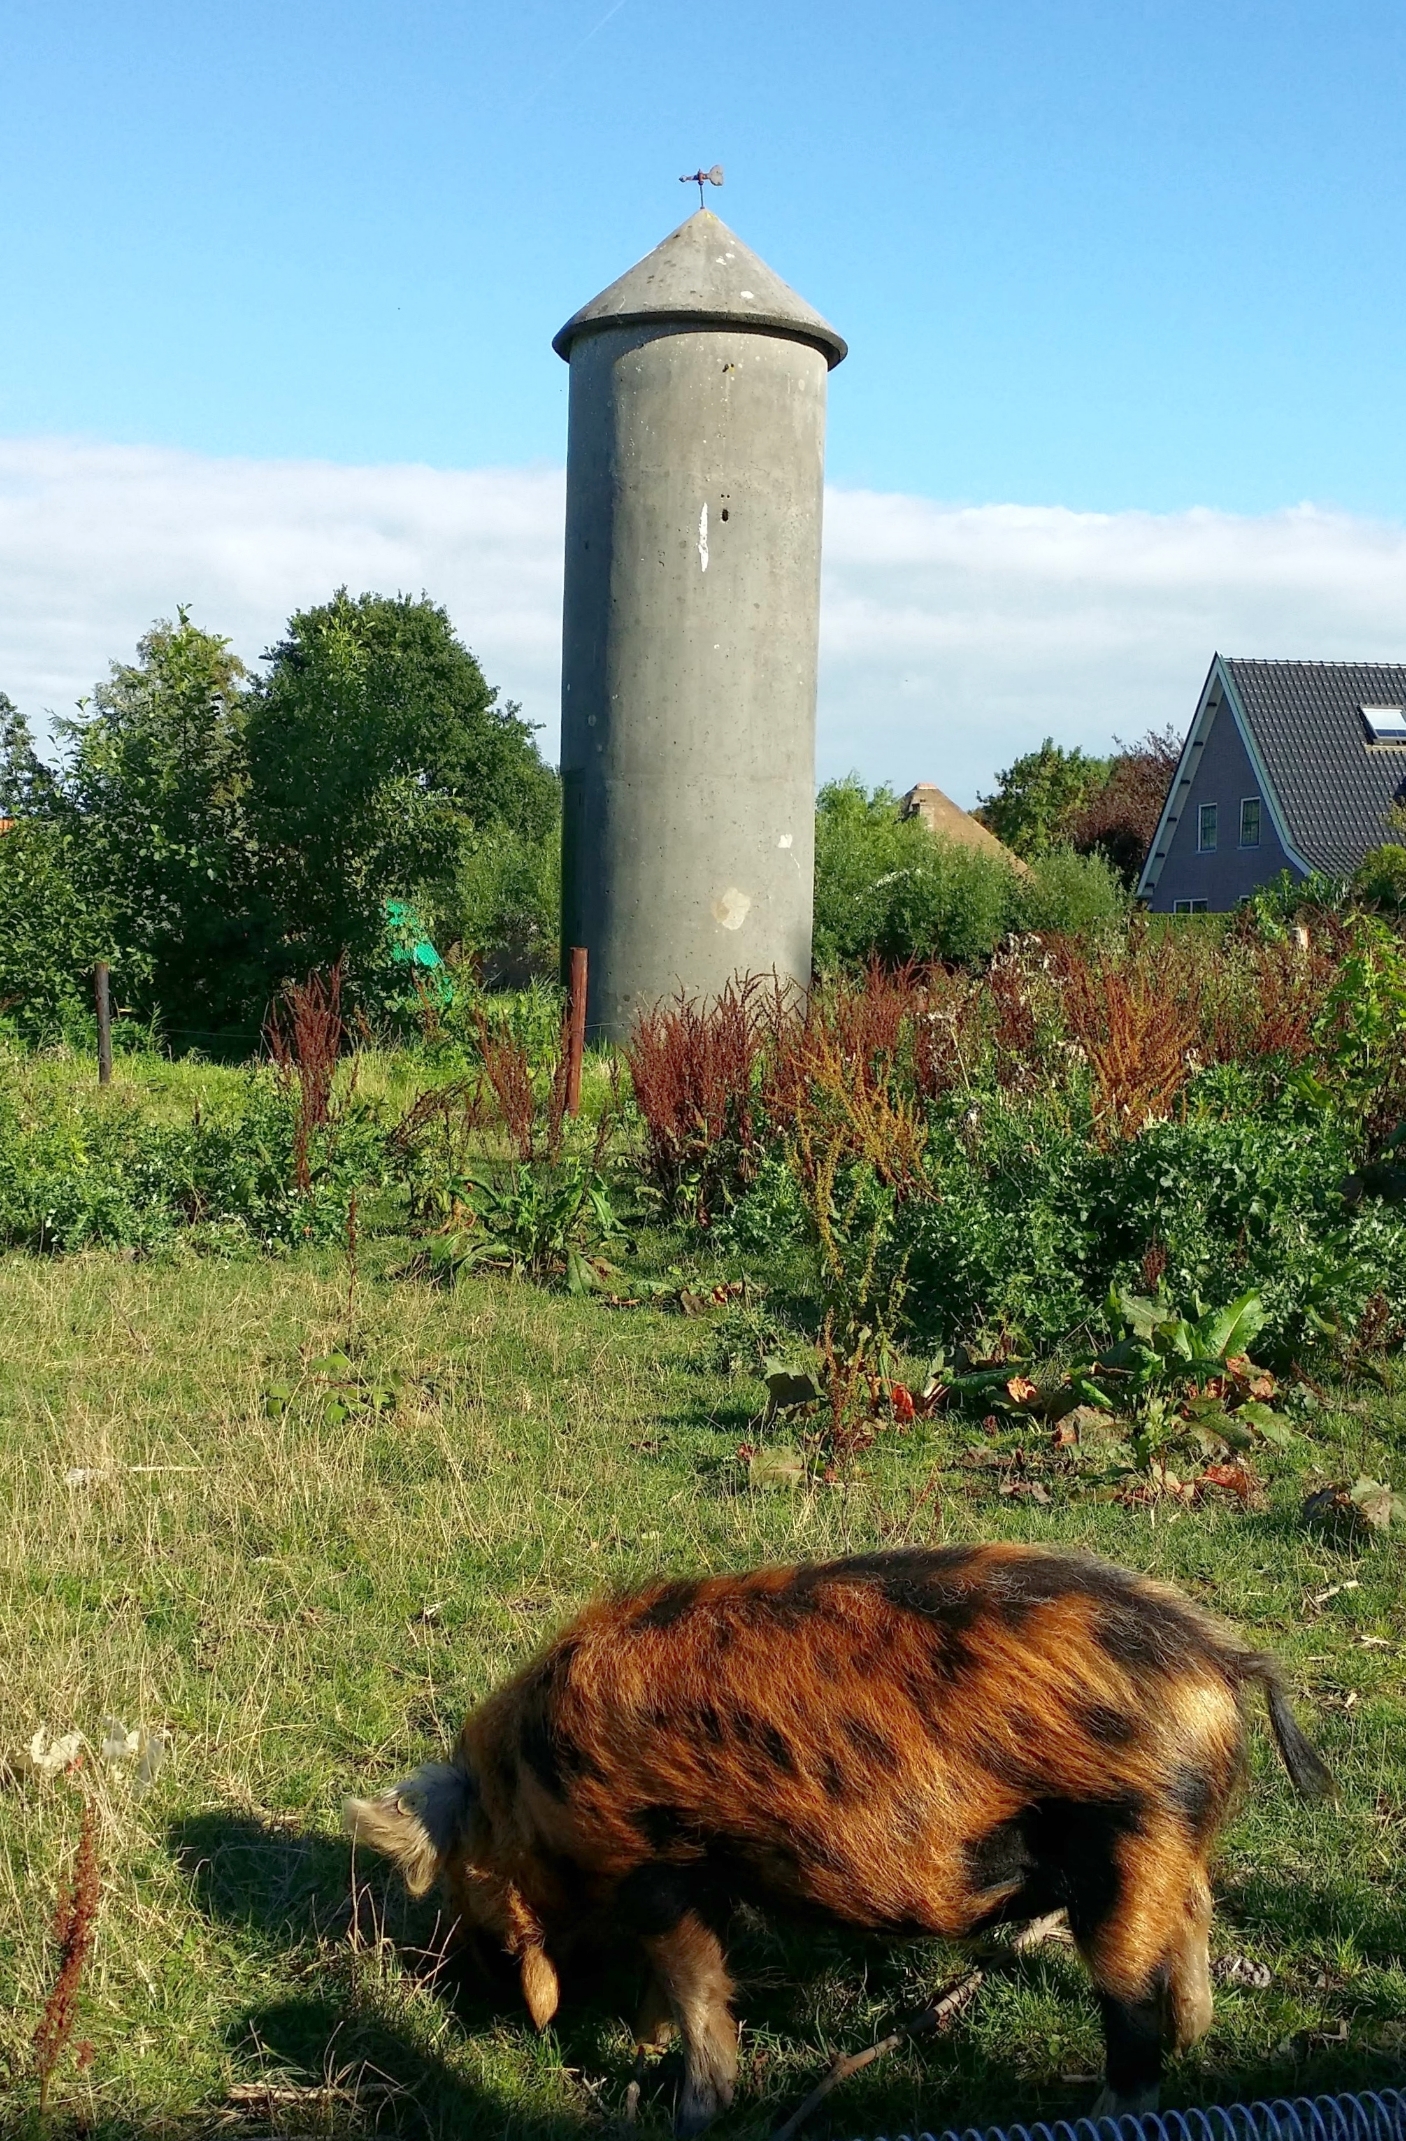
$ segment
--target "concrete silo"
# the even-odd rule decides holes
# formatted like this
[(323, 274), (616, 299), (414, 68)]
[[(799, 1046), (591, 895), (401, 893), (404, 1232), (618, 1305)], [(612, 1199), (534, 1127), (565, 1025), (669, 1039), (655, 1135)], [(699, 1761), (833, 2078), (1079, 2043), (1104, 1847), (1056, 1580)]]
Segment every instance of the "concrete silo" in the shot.
[(712, 996), (739, 972), (770, 973), (809, 982), (813, 877), (814, 737), (826, 374), (847, 352), (843, 339), (708, 211), (701, 209), (563, 327), (552, 345), (571, 364), (563, 646), (563, 946), (589, 950), (589, 1028), (595, 1036), (623, 1040), (639, 1012), (678, 991)]

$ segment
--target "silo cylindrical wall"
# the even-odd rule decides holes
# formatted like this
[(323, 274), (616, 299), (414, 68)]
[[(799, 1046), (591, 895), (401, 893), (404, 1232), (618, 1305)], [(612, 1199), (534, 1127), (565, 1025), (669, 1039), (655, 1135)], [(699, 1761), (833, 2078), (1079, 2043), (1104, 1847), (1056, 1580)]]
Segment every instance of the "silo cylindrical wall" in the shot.
[(814, 726), (827, 361), (820, 349), (803, 340), (743, 329), (623, 324), (580, 336), (572, 346), (563, 659), (563, 945), (584, 944), (590, 953), (590, 1020), (595, 1035), (623, 1040), (640, 1012), (678, 991), (712, 997), (738, 974), (773, 972), (805, 986), (810, 975), (814, 803)]

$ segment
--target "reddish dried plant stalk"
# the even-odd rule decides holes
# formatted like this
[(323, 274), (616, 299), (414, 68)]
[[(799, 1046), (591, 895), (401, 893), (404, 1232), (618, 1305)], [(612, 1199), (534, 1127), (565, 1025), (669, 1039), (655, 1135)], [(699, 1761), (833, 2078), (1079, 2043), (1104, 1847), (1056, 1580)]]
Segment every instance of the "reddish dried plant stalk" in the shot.
[(101, 1892), (96, 1845), (96, 1812), (93, 1798), (85, 1797), (79, 1840), (70, 1879), (59, 1891), (52, 1934), (57, 1953), (57, 1972), (33, 2038), (34, 2064), (39, 2083), (39, 2113), (44, 2116), (52, 2077), (74, 2028), (82, 1979), (93, 1949)]
[(645, 1124), (647, 1165), (654, 1184), (675, 1202), (688, 1184), (697, 1218), (706, 1223), (722, 1196), (747, 1182), (757, 1146), (754, 1086), (766, 1036), (762, 978), (753, 976), (728, 985), (711, 1002), (681, 995), (640, 1018), (625, 1050), (637, 1105)]
[(494, 1100), (499, 1121), (516, 1148), (518, 1159), (530, 1163), (535, 1155), (538, 1105), (529, 1050), (510, 1034), (495, 1034), (481, 1009), (476, 1011), (477, 1036), (485, 1075)]
[(341, 1009), (343, 969), (339, 960), (325, 976), (312, 971), (302, 983), (288, 982), (266, 1018), (264, 1033), (271, 1057), (290, 1082), (296, 1081), (297, 1105), (294, 1128), (294, 1172), (298, 1191), (306, 1193), (312, 1184), (309, 1153), (312, 1131), (328, 1122), (337, 1067), (347, 1032)]

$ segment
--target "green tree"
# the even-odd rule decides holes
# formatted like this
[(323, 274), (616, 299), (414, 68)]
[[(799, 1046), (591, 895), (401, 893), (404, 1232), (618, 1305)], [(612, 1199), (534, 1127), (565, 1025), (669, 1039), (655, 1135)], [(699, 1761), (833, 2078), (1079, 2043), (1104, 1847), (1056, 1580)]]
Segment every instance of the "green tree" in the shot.
[(139, 644), (135, 663), (115, 664), (76, 718), (58, 724), (66, 761), (45, 810), (64, 830), (76, 886), (102, 954), (123, 972), (124, 986), (160, 1015), (175, 1039), (196, 1040), (248, 1021), (263, 962), (245, 811), (244, 730), (249, 697), (245, 668), (225, 639), (196, 627), (182, 608), (176, 622), (158, 621)]
[(1089, 756), (1077, 748), (1065, 749), (1047, 737), (1038, 750), (1025, 754), (998, 775), (995, 793), (982, 799), (977, 815), (1002, 842), (1025, 860), (1032, 860), (1070, 843), (1074, 820), (1094, 794), (1108, 783), (1111, 761)]
[(549, 829), (557, 807), (555, 779), (539, 758), (530, 725), (487, 684), (477, 661), (456, 637), (446, 612), (424, 597), (349, 596), (343, 588), (327, 603), (294, 616), (252, 698), (246, 735), (250, 784), (249, 809), (267, 902), (286, 967), (312, 966), (346, 955), (364, 993), (384, 960), (386, 896), (421, 894), (435, 907), (446, 903), (475, 837), (496, 826), (537, 837)]
[(70, 837), (59, 822), (28, 816), (0, 838), (0, 1020), (29, 1044), (49, 1043), (85, 1027), (91, 1012), (91, 974), (93, 963), (103, 952), (106, 943), (76, 883)]
[(30, 725), (6, 693), (0, 691), (0, 816), (26, 816), (45, 813), (51, 808), (56, 786), (54, 771), (38, 757)]

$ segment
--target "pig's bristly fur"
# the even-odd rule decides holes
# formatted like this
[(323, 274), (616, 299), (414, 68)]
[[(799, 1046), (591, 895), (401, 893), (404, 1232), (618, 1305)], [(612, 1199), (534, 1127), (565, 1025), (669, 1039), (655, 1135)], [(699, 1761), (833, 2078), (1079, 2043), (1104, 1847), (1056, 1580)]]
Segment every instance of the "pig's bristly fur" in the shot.
[(592, 1922), (637, 1933), (684, 2039), (686, 2076), (677, 2126), (695, 2132), (732, 2093), (736, 2040), (718, 1934), (735, 1900), (815, 1913), (878, 1933), (961, 1935), (1063, 1906), (1101, 1997), (1108, 2048), (1108, 2104), (1131, 2109), (1154, 2098), (1164, 2047), (1191, 2043), (1210, 2023), (1207, 1858), (1244, 1772), (1244, 1689), (1264, 1685), (1277, 1742), (1297, 1786), (1310, 1797), (1332, 1789), (1329, 1773), (1290, 1715), (1275, 1664), (1173, 1590), (1085, 1557), (1006, 1545), (878, 1553), (839, 1562), (671, 1582), (591, 1607), (465, 1721), (450, 1766), (434, 1765), (385, 1800), (359, 1803), (353, 1821), (364, 1838), (400, 1858), (418, 1886), (431, 1862), (446, 1872), (463, 1919), (495, 1934), (518, 1960), (537, 2020), (556, 2005), (551, 1955)]

